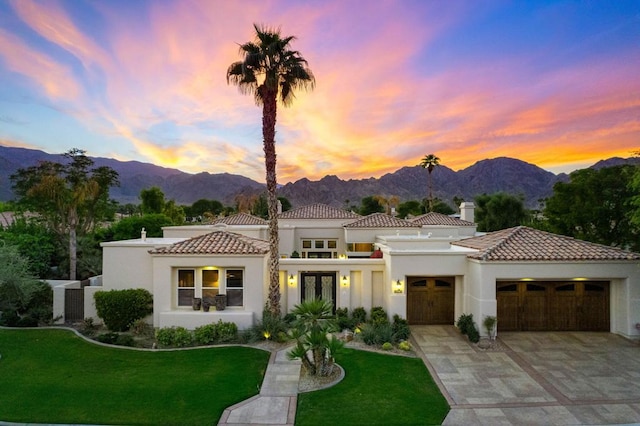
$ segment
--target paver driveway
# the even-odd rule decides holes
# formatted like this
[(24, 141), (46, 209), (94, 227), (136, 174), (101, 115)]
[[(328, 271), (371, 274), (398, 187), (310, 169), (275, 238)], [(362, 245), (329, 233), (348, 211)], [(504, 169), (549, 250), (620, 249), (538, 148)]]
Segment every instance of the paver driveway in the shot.
[(474, 346), (452, 326), (412, 326), (412, 334), (427, 364), (452, 408), (444, 423), (446, 425), (510, 425), (629, 424), (640, 423), (640, 342), (632, 342), (611, 333), (573, 332), (501, 332), (495, 348), (483, 351)]

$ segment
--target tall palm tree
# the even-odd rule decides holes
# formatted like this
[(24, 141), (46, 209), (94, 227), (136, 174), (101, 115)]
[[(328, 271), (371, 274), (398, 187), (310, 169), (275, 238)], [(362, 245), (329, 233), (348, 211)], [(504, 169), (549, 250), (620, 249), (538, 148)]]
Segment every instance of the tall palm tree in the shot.
[(433, 211), (433, 202), (432, 185), (432, 181), (431, 174), (433, 170), (436, 166), (440, 164), (440, 159), (434, 154), (429, 154), (422, 157), (420, 165), (421, 167), (427, 169), (429, 178), (428, 182), (429, 190), (429, 196), (428, 200), (429, 206), (428, 205), (429, 211)]
[(253, 94), (256, 104), (262, 107), (263, 146), (265, 157), (266, 180), (269, 224), (269, 309), (273, 315), (280, 315), (279, 262), (279, 243), (277, 217), (275, 129), (278, 97), (284, 106), (292, 105), (295, 89), (314, 89), (315, 79), (306, 61), (298, 51), (290, 50), (290, 43), (296, 38), (292, 36), (282, 37), (279, 29), (274, 29), (254, 24), (255, 39), (241, 45), (239, 49), (242, 60), (232, 63), (227, 70), (227, 82), (238, 86), (242, 94)]

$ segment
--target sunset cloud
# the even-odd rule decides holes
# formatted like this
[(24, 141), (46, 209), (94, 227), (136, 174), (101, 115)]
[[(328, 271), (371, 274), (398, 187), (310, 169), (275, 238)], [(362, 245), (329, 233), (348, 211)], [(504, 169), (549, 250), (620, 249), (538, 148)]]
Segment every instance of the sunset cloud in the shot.
[[(253, 38), (253, 23), (271, 25), (297, 37), (292, 46), (306, 58), (318, 81), (314, 92), (299, 92), (291, 108), (278, 108), (277, 139), (279, 182), (284, 183), (306, 177), (315, 181), (330, 173), (344, 179), (376, 177), (417, 163), (423, 155), (435, 152), (446, 166), (459, 170), (487, 157), (510, 156), (556, 171), (567, 171), (613, 156), (627, 156), (638, 148), (640, 101), (639, 4), (626, 4), (617, 11), (599, 4), (583, 6), (584, 10), (544, 4), (519, 7), (475, 2), (436, 2), (393, 0), (365, 4), (353, 1), (298, 2), (287, 0), (262, 2), (190, 1), (89, 2), (20, 0), (1, 5), (0, 74), (7, 83), (0, 99), (0, 117), (7, 117), (0, 129), (0, 141), (59, 152), (78, 145), (92, 155), (145, 161), (190, 172), (235, 173), (263, 181), (261, 110), (251, 97), (226, 84), (226, 67), (240, 58), (237, 45)], [(567, 25), (563, 14), (577, 12), (576, 25)], [(64, 127), (64, 134), (52, 139), (50, 127)]]

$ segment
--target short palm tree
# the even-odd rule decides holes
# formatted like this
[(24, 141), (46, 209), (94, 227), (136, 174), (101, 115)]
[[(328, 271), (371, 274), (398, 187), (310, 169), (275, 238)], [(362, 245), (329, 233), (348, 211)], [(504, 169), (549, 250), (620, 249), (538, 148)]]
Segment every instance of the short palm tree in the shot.
[(227, 82), (238, 86), (241, 93), (253, 94), (257, 105), (263, 107), (262, 114), (263, 146), (265, 159), (269, 229), (269, 308), (272, 314), (280, 315), (279, 263), (279, 243), (277, 218), (275, 129), (278, 97), (284, 106), (290, 106), (294, 98), (294, 91), (298, 89), (314, 89), (315, 79), (306, 61), (298, 51), (290, 50), (290, 43), (296, 38), (292, 36), (282, 37), (279, 29), (272, 29), (254, 24), (255, 40), (240, 45), (240, 53), (243, 59), (230, 65), (227, 71)]
[(423, 157), (420, 163), (420, 167), (427, 169), (429, 178), (428, 184), (429, 188), (429, 196), (428, 200), (429, 204), (429, 211), (433, 211), (433, 202), (432, 185), (432, 181), (431, 174), (435, 166), (439, 165), (440, 159), (436, 155), (432, 154), (428, 154)]

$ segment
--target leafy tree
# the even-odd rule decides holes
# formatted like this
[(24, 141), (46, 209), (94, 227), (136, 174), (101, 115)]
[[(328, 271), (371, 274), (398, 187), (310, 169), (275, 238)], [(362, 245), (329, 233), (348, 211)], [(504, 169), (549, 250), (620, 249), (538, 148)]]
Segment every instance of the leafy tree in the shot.
[(109, 228), (98, 230), (95, 238), (99, 241), (114, 241), (140, 238), (142, 230), (144, 227), (147, 237), (163, 237), (162, 227), (167, 226), (171, 226), (173, 223), (172, 219), (163, 214), (150, 214), (125, 218), (113, 224)]
[(52, 319), (53, 291), (49, 285), (34, 278), (29, 269), (29, 260), (21, 255), (17, 247), (2, 243), (0, 247), (0, 313), (0, 325), (13, 326), (36, 326), (40, 323), (50, 323)]
[[(265, 194), (261, 194), (260, 196), (256, 198), (252, 207), (251, 208), (251, 214), (268, 220), (268, 206), (267, 197)], [(281, 202), (282, 211), (286, 211), (291, 209), (291, 203), (286, 197), (280, 196), (276, 198)]]
[[(636, 229), (640, 229), (640, 165), (637, 165), (634, 172), (630, 182), (629, 183), (629, 188), (633, 195), (632, 196), (630, 202), (631, 209), (630, 214), (630, 222)], [(634, 152), (634, 157), (640, 157), (640, 151)]]
[(136, 214), (141, 214), (141, 212), (140, 205), (135, 204), (131, 203), (128, 203), (124, 204), (119, 204), (116, 209), (116, 212), (124, 216), (132, 216)]
[(442, 213), (440, 214), (450, 215), (456, 213), (456, 212), (457, 211), (452, 208), (448, 204), (437, 198), (433, 200), (433, 212)]
[(51, 269), (51, 265), (58, 265), (62, 263), (64, 259), (59, 239), (49, 228), (36, 221), (29, 221), (23, 217), (16, 220), (6, 228), (0, 227), (0, 245), (4, 244), (8, 244), (16, 247), (21, 256), (29, 260), (30, 268), (32, 272), (41, 279), (54, 278)]
[(423, 204), (416, 200), (410, 200), (399, 204), (398, 209), (398, 214), (400, 218), (405, 218), (411, 215), (415, 217), (424, 214), (424, 209)]
[(163, 214), (171, 219), (173, 224), (178, 225), (184, 224), (185, 220), (185, 215), (184, 211), (182, 207), (177, 205), (174, 200), (169, 200), (165, 205), (162, 211)]
[(527, 212), (524, 206), (522, 197), (517, 197), (504, 193), (496, 193), (491, 195), (484, 194), (475, 198), (476, 209), (475, 216), (479, 231), (488, 232), (495, 231), (521, 225), (527, 218)]
[(295, 90), (308, 88), (312, 89), (315, 85), (315, 79), (305, 60), (298, 51), (290, 50), (290, 43), (296, 38), (292, 36), (282, 37), (279, 31), (254, 24), (255, 40), (240, 45), (240, 53), (243, 59), (230, 65), (227, 71), (227, 82), (238, 86), (242, 94), (253, 94), (257, 105), (262, 107), (263, 148), (265, 153), (265, 161), (269, 226), (268, 224), (270, 250), (269, 259), (269, 307), (274, 315), (280, 314), (279, 266), (277, 210), (276, 192), (277, 188), (276, 168), (275, 131), (278, 95), (284, 107), (292, 104)]
[(364, 215), (368, 215), (374, 213), (381, 213), (385, 212), (385, 208), (380, 203), (375, 196), (366, 196), (361, 201), (361, 205), (359, 210), (359, 214)]
[(139, 196), (142, 202), (141, 203), (140, 208), (143, 214), (158, 214), (163, 212), (165, 205), (165, 195), (161, 189), (156, 186), (146, 189), (142, 189)]
[(113, 215), (113, 205), (108, 198), (110, 186), (119, 185), (117, 172), (106, 166), (90, 169), (95, 162), (85, 155), (85, 151), (78, 149), (72, 149), (64, 154), (65, 164), (46, 161), (36, 166), (20, 169), (11, 177), (15, 194), (20, 198), (19, 203), (23, 209), (38, 213), (41, 220), (61, 238), (68, 238), (69, 256), (69, 279), (76, 279), (77, 255), (77, 237), (93, 230), (98, 222)]
[(203, 216), (205, 212), (214, 215), (218, 215), (225, 209), (222, 203), (216, 200), (203, 199), (199, 199), (190, 206), (184, 208), (185, 213), (190, 217), (194, 217)]
[(432, 181), (431, 174), (433, 170), (436, 166), (440, 164), (440, 159), (434, 154), (428, 154), (423, 157), (419, 165), (423, 168), (427, 169), (428, 173), (428, 179), (429, 177), (428, 183), (429, 191), (428, 200), (429, 202), (428, 207), (429, 211), (433, 211), (433, 204)]
[(569, 183), (559, 182), (554, 185), (554, 193), (546, 202), (544, 213), (547, 227), (550, 231), (592, 242), (636, 250), (640, 250), (640, 228), (632, 223), (631, 206), (632, 201), (637, 194), (633, 189), (636, 167), (629, 165), (625, 165), (598, 169), (582, 169), (571, 173)]

